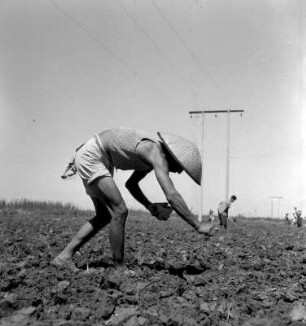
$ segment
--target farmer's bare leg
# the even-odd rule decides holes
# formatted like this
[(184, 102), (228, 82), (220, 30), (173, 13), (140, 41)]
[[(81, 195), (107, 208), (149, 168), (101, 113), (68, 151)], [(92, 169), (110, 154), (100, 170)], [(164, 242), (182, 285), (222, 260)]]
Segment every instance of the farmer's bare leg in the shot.
[(115, 268), (119, 270), (124, 269), (124, 253), (125, 231), (125, 224), (128, 213), (128, 211), (124, 201), (118, 188), (114, 181), (111, 177), (99, 178), (95, 183), (104, 196), (106, 201), (106, 204), (109, 210), (111, 215), (111, 219), (109, 229), (109, 235), (115, 267)]
[(85, 223), (74, 237), (66, 247), (57, 257), (66, 262), (72, 262), (72, 258), (75, 253), (87, 242), (100, 230), (110, 222), (111, 216), (106, 206), (99, 201), (95, 198), (92, 198), (95, 207), (96, 215), (90, 221)]

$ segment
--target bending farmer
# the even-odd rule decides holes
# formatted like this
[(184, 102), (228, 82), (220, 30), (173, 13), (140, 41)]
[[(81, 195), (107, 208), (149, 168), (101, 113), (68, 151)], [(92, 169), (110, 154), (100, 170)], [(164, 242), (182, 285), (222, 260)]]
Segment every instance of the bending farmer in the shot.
[(63, 251), (54, 259), (53, 264), (69, 268), (74, 271), (78, 270), (72, 260), (75, 253), (102, 228), (109, 224), (109, 235), (115, 268), (120, 271), (125, 268), (124, 259), (125, 224), (128, 213), (127, 207), (113, 178), (114, 169), (135, 170), (125, 184), (127, 188), (133, 197), (154, 215), (158, 217), (165, 210), (157, 204), (151, 203), (139, 187), (139, 183), (150, 171), (154, 171), (157, 180), (160, 185), (171, 208), (198, 232), (209, 234), (213, 226), (209, 224), (201, 224), (188, 208), (185, 202), (174, 186), (168, 172), (180, 173), (184, 170), (197, 184), (201, 184), (201, 159), (197, 147), (187, 139), (173, 134), (158, 132), (156, 139), (139, 130), (124, 128), (114, 128), (103, 132), (93, 137), (77, 149), (74, 159), (68, 165), (62, 177), (65, 178), (77, 172), (83, 182), (86, 192), (91, 198), (95, 208), (96, 216), (84, 224)]

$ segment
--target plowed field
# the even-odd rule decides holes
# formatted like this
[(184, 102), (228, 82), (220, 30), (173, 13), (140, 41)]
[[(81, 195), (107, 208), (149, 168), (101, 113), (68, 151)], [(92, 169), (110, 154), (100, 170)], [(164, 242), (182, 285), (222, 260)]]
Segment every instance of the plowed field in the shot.
[(84, 271), (76, 274), (51, 266), (50, 262), (60, 252), (87, 218), (81, 214), (63, 214), (59, 212), (16, 210), (10, 212), (2, 211), (0, 217), (1, 234), (0, 251), (0, 325), (56, 325), (100, 325), (214, 325), (227, 326), (231, 325), (258, 326), (306, 325), (306, 258), (304, 228), (297, 228), (275, 221), (242, 219), (230, 223), (227, 232), (221, 231), (211, 238), (196, 234), (185, 222), (174, 216), (167, 221), (158, 221), (144, 213), (130, 213), (126, 228), (126, 260), (128, 267), (136, 273), (120, 279), (114, 276), (107, 229), (103, 230), (83, 248), (80, 254), (75, 257), (76, 265)]

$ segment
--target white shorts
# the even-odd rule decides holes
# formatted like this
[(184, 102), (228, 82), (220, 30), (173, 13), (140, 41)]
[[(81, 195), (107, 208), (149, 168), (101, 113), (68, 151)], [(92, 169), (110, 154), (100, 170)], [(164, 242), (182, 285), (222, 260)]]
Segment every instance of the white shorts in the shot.
[(75, 158), (75, 164), (79, 175), (82, 180), (86, 190), (87, 194), (93, 197), (98, 197), (100, 196), (94, 192), (90, 187), (91, 183), (99, 177), (112, 177), (113, 175), (114, 169), (108, 158), (106, 153), (101, 145), (98, 140), (97, 136), (94, 136), (83, 145), (77, 152)]

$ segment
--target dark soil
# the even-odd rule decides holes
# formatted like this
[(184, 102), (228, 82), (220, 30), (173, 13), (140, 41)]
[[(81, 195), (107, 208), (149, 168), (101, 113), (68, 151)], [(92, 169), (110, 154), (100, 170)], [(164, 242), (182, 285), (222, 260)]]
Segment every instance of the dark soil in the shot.
[(49, 265), (53, 258), (61, 251), (84, 222), (85, 217), (78, 214), (60, 215), (54, 213), (18, 210), (9, 212), (0, 212), (1, 239), (0, 244), (0, 325), (45, 325), (74, 325), (124, 325), (128, 326), (147, 325), (213, 325), (227, 326), (231, 325), (258, 326), (306, 325), (306, 264), (304, 228), (291, 227), (281, 222), (242, 219), (230, 223), (227, 232), (222, 231), (210, 238), (198, 234), (179, 218), (174, 216), (167, 221), (158, 221), (144, 213), (132, 213), (128, 220), (126, 230), (126, 264), (136, 274), (118, 278), (114, 273), (110, 252), (107, 229), (103, 230), (83, 248), (81, 253), (75, 257), (76, 265), (84, 271), (76, 274)]

